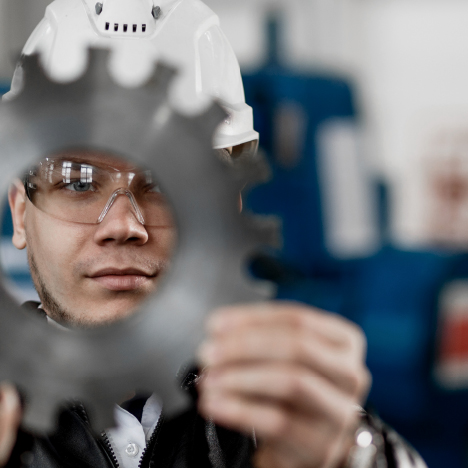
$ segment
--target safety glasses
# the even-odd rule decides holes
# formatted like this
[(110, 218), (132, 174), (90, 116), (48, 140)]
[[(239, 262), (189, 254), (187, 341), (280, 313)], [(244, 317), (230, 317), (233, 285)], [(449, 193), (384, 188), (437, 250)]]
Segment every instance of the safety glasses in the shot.
[(59, 219), (78, 223), (95, 224), (101, 223), (120, 195), (126, 197), (130, 204), (138, 221), (144, 225), (165, 227), (174, 225), (169, 204), (150, 171), (141, 170), (121, 171), (104, 164), (91, 164), (74, 160), (46, 158), (28, 172), (24, 181), (26, 192), (29, 199), (38, 209)]

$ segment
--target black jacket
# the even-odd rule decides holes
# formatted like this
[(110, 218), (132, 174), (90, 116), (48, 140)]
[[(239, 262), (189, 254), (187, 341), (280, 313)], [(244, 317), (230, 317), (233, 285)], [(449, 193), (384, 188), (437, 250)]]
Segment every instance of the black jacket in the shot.
[[(251, 468), (250, 460), (253, 450), (253, 441), (247, 437), (219, 427), (202, 419), (195, 410), (191, 409), (180, 416), (168, 421), (162, 417), (143, 455), (140, 466), (146, 468)], [(63, 411), (60, 416), (57, 431), (49, 437), (34, 437), (23, 432), (20, 433), (17, 444), (7, 467), (56, 468), (106, 468), (117, 467), (118, 464), (105, 436), (96, 437), (92, 434), (84, 408), (80, 405), (76, 405)]]

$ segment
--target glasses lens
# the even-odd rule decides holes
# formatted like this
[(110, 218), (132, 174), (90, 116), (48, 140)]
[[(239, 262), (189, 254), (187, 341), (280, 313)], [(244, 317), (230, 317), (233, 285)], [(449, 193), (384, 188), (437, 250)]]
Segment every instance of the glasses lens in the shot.
[(153, 226), (172, 226), (173, 222), (170, 208), (166, 199), (150, 171), (133, 170), (129, 171), (121, 171), (109, 165), (97, 165), (98, 161), (92, 163), (61, 159), (45, 159), (29, 172), (26, 178), (25, 183), (29, 199), (39, 209), (55, 217), (63, 220), (81, 223), (94, 224), (101, 222), (117, 201), (122, 196), (139, 221), (146, 225)]
[(172, 212), (166, 196), (162, 192), (160, 186), (153, 176), (151, 171), (142, 171), (134, 174), (129, 187), (143, 216), (145, 225), (154, 226), (173, 226)]

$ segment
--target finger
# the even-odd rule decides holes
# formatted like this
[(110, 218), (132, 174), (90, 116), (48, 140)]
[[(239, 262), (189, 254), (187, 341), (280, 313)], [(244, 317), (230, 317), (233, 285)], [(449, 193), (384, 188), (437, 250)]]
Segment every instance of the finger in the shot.
[(327, 415), (334, 414), (338, 419), (342, 407), (352, 403), (356, 404), (361, 402), (353, 399), (327, 380), (298, 366), (271, 364), (269, 365), (233, 366), (226, 369), (218, 369), (206, 370), (199, 384), (199, 392), (202, 397), (207, 395), (208, 399), (211, 394), (233, 394), (245, 399), (260, 400), (266, 400), (312, 417), (319, 415)]
[(285, 331), (269, 329), (265, 330), (243, 330), (228, 336), (216, 338), (204, 343), (199, 350), (199, 360), (203, 367), (220, 368), (228, 365), (251, 364), (255, 362), (278, 362), (304, 366), (311, 371), (329, 380), (350, 394), (360, 398), (365, 397), (370, 386), (370, 374), (364, 362), (363, 348), (351, 350), (334, 348), (303, 332), (299, 335)]
[(280, 329), (290, 329), (299, 332), (307, 331), (337, 346), (353, 346), (356, 339), (361, 338), (362, 332), (357, 325), (338, 315), (322, 311), (318, 309), (292, 302), (276, 301), (225, 307), (216, 310), (207, 320), (207, 331), (213, 335), (224, 335), (233, 333), (237, 330), (254, 327), (276, 327)]
[(14, 387), (5, 384), (0, 387), (0, 466), (4, 466), (10, 457), (12, 451), (17, 437), (17, 433), (21, 418), (21, 409), (19, 397)]
[(318, 417), (312, 420), (299, 413), (263, 401), (243, 399), (231, 394), (213, 394), (200, 399), (199, 411), (206, 416), (213, 419), (217, 424), (249, 434), (254, 427), (257, 438), (270, 444), (274, 444), (283, 451), (289, 451), (298, 460), (306, 461), (312, 466), (325, 466), (332, 460), (342, 459), (346, 447), (348, 433), (356, 427), (358, 415), (351, 404), (342, 407), (339, 416), (331, 415), (327, 417)]
[(295, 464), (291, 458), (290, 454), (287, 452), (285, 453), (281, 451), (276, 447), (269, 445), (263, 444), (263, 446), (259, 447), (256, 451), (253, 458), (253, 466), (256, 468), (294, 468), (298, 465)]

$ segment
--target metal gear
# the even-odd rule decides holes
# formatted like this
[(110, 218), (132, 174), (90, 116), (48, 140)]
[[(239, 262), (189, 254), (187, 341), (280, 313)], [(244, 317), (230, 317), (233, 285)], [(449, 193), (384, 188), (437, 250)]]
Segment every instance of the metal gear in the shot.
[(133, 389), (154, 391), (162, 398), (167, 412), (183, 409), (185, 402), (174, 377), (181, 365), (191, 360), (204, 335), (203, 322), (208, 312), (222, 305), (267, 299), (272, 293), (271, 285), (248, 278), (246, 262), (250, 255), (275, 237), (270, 223), (253, 222), (249, 217), (238, 213), (237, 204), (240, 183), (229, 176), (226, 167), (214, 157), (211, 147), (212, 134), (225, 115), (216, 103), (201, 115), (190, 117), (180, 115), (167, 104), (167, 91), (175, 71), (159, 64), (146, 86), (134, 89), (120, 88), (109, 76), (107, 69), (108, 51), (90, 50), (89, 66), (85, 75), (68, 85), (50, 82), (40, 67), (38, 56), (25, 57), (23, 65), (25, 82), (22, 93), (16, 99), (0, 104), (0, 185), (5, 191), (12, 179), (36, 161), (59, 150), (74, 147), (94, 148), (122, 156), (154, 171), (170, 200), (178, 229), (178, 245), (169, 270), (155, 294), (141, 306), (139, 313), (128, 320), (90, 331), (78, 330), (64, 332), (24, 313), (9, 295), (4, 286), (0, 287), (0, 380), (8, 380), (16, 384), (26, 395), (24, 425), (35, 432), (53, 430), (59, 407), (70, 399), (77, 399), (86, 405), (95, 430), (99, 431), (113, 424), (113, 403)]

